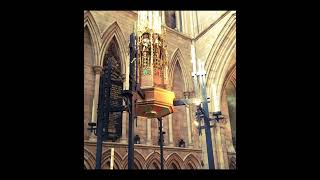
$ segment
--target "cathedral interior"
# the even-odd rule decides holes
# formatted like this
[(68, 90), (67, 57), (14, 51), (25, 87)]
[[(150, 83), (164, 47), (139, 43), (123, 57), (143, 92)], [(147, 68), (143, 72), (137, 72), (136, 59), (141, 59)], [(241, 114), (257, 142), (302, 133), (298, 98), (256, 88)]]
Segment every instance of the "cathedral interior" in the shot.
[[(174, 99), (193, 99), (196, 95), (196, 91), (193, 76), (196, 63), (201, 64), (205, 75), (204, 82), (207, 96), (209, 100), (208, 105), (209, 112), (220, 111), (224, 118), (218, 122), (212, 123), (211, 130), (214, 164), (215, 169), (236, 169), (236, 11), (91, 11), (84, 11), (84, 162), (84, 169), (95, 169), (97, 137), (93, 132), (88, 131), (88, 122), (97, 122), (98, 115), (99, 95), (103, 69), (111, 64), (110, 79), (121, 79), (122, 84), (113, 85), (110, 91), (110, 98), (114, 104), (124, 104), (119, 92), (129, 89), (130, 55), (130, 35), (134, 32), (139, 33), (143, 27), (138, 24), (145, 23), (162, 37), (156, 37), (157, 45), (163, 49), (154, 48), (152, 53), (159, 51), (158, 57), (155, 56), (151, 64), (147, 59), (143, 59), (148, 52), (148, 34), (141, 32), (142, 39), (137, 39), (140, 43), (138, 57), (140, 82), (147, 84), (151, 82), (156, 86), (174, 93)], [(191, 105), (173, 106), (173, 112), (163, 116), (163, 147), (164, 169), (208, 169), (208, 163), (205, 130), (200, 128), (201, 124), (196, 119), (196, 106)], [(129, 116), (127, 111), (110, 113), (107, 127), (109, 134), (103, 144), (101, 168), (106, 170), (111, 169), (128, 169), (128, 120)], [(160, 169), (159, 126), (157, 119), (140, 116), (137, 117), (134, 123), (134, 169)], [(150, 74), (155, 74), (152, 80), (145, 78)], [(152, 17), (152, 21), (145, 19)], [(213, 118), (212, 112), (208, 115)]]

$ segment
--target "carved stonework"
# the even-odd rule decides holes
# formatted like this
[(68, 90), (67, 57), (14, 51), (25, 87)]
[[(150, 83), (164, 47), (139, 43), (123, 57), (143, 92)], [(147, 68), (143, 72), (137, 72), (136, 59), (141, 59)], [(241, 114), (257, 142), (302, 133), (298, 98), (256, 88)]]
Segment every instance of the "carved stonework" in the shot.
[(103, 67), (101, 66), (93, 66), (93, 71), (94, 69), (95, 74), (101, 74)]
[(226, 127), (225, 126), (229, 120), (229, 118), (224, 117), (224, 118), (219, 120), (219, 124), (220, 123), (222, 127)]
[(187, 92), (183, 92), (185, 97), (185, 98), (189, 98), (190, 96), (190, 92), (186, 91)]
[(149, 76), (151, 75), (154, 77), (153, 80), (154, 85), (164, 88), (167, 83), (168, 69), (168, 64), (166, 47), (164, 44), (164, 39), (160, 34), (156, 33), (155, 33), (151, 30), (147, 29), (139, 38), (138, 36), (138, 53), (139, 73), (139, 77)]
[(230, 157), (229, 162), (229, 169), (236, 169), (236, 156), (234, 155)]
[(154, 33), (152, 38), (153, 52), (153, 60), (154, 74), (155, 76), (159, 76), (162, 78), (163, 78), (166, 72), (165, 73), (165, 68), (167, 64), (165, 50), (163, 46), (163, 40), (158, 33)]
[(149, 33), (145, 33), (140, 37), (138, 39), (138, 58), (139, 66), (141, 70), (141, 75), (143, 76), (147, 75), (151, 75), (151, 46), (150, 35)]

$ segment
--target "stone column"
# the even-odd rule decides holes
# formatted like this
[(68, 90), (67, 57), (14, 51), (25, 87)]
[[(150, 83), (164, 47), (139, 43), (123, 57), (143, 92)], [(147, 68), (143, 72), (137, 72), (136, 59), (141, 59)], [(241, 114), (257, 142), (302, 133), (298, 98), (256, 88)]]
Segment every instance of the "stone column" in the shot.
[(183, 33), (190, 35), (189, 29), (190, 23), (187, 17), (187, 15), (188, 15), (186, 11), (181, 11), (182, 21), (182, 29)]
[[(94, 97), (93, 96), (92, 111), (91, 122), (97, 122), (97, 112), (99, 96), (99, 90), (100, 80), (100, 76), (102, 73), (102, 66), (93, 66), (93, 69), (95, 74)], [(93, 132), (90, 134), (89, 141), (93, 141), (96, 142), (96, 137)]]
[(168, 117), (169, 122), (168, 120), (169, 124), (169, 146), (174, 146), (173, 141), (173, 137), (172, 122), (172, 114), (169, 114)]
[(225, 124), (224, 124), (222, 125), (221, 126), (221, 134), (222, 148), (223, 154), (224, 164), (224, 168), (222, 169), (229, 169), (228, 161), (227, 146), (225, 134), (226, 130), (225, 132)]
[[(201, 144), (202, 153), (203, 165), (202, 169), (209, 169), (208, 161), (207, 146), (206, 141), (205, 130), (203, 129), (201, 129), (201, 134), (199, 143)], [(204, 124), (200, 121), (201, 122), (200, 125), (203, 126)]]
[(194, 34), (195, 36), (199, 34), (198, 20), (197, 17), (197, 11), (192, 11), (193, 13), (193, 20), (194, 30)]
[(127, 124), (129, 116), (128, 112), (127, 111), (123, 111), (122, 114), (122, 133), (120, 141), (122, 143), (128, 143), (127, 130)]
[[(215, 128), (210, 128), (211, 134), (212, 143), (213, 151), (214, 165), (215, 163), (215, 169), (219, 169), (219, 159), (216, 157), (218, 157), (217, 148), (216, 138), (215, 131), (216, 133)], [(213, 126), (215, 126), (215, 123), (209, 123)]]
[[(192, 125), (190, 119), (190, 112), (189, 105), (185, 105), (185, 109), (187, 118), (186, 117), (187, 122), (188, 142), (188, 146), (189, 148), (193, 148), (193, 144), (192, 135), (191, 129)], [(188, 99), (189, 97), (189, 92), (184, 92), (185, 99)]]
[(180, 32), (185, 33), (186, 33), (185, 28), (186, 24), (184, 16), (185, 16), (185, 11), (180, 11), (180, 24), (182, 25), (180, 31)]
[(217, 162), (219, 162), (218, 167), (219, 169), (223, 169), (224, 167), (224, 161), (222, 147), (221, 134), (221, 130), (220, 123), (215, 123), (215, 127), (216, 131), (215, 131), (216, 147), (217, 157), (219, 161)]
[(189, 23), (190, 21), (189, 25), (189, 29), (190, 31), (189, 30), (191, 37), (195, 38), (193, 37), (195, 37), (194, 28), (193, 13), (193, 11), (188, 11), (189, 17)]
[(165, 25), (165, 11), (161, 11), (161, 15), (162, 19), (161, 18), (162, 22), (161, 21), (162, 25)]
[(176, 29), (180, 32), (181, 31), (180, 28), (180, 22), (181, 24), (180, 20), (180, 16), (179, 11), (175, 11), (176, 21)]
[(151, 128), (152, 130), (151, 125), (152, 121), (151, 123), (152, 119), (151, 118), (147, 118), (147, 129), (146, 127), (147, 131), (147, 139), (146, 144), (148, 145), (152, 145), (151, 132)]

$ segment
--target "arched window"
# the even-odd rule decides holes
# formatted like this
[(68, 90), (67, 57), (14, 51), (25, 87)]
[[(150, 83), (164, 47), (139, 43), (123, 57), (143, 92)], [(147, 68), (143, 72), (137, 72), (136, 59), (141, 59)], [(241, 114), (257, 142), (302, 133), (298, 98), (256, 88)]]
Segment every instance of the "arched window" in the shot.
[(176, 27), (176, 15), (175, 11), (165, 11), (165, 24), (169, 27), (173, 29), (177, 28)]
[(87, 129), (88, 128), (88, 124), (91, 120), (93, 99), (94, 93), (94, 83), (95, 83), (93, 67), (94, 63), (94, 56), (93, 41), (92, 41), (90, 32), (87, 26), (86, 26), (84, 30), (84, 139), (89, 139), (89, 135), (90, 135)]
[[(118, 107), (122, 106), (123, 100), (121, 94), (121, 92), (123, 88), (123, 84), (122, 83), (114, 83), (112, 82), (119, 81), (120, 80), (122, 76), (121, 71), (121, 65), (119, 53), (119, 47), (117, 43), (115, 38), (113, 38), (110, 43), (105, 55), (103, 63), (103, 68), (107, 68), (109, 63), (111, 63), (111, 73), (109, 77), (101, 76), (100, 80), (100, 87), (102, 82), (102, 78), (111, 78), (112, 83), (111, 84), (105, 84), (105, 88), (103, 91), (107, 92), (107, 89), (109, 86), (110, 90), (110, 95), (105, 95), (107, 96), (104, 96), (109, 98), (105, 98), (105, 104), (106, 108), (114, 107)], [(121, 137), (122, 131), (122, 113), (120, 112), (111, 112), (110, 111), (108, 120), (106, 125), (107, 127), (108, 135), (107, 140), (110, 140), (115, 141)]]
[[(172, 123), (173, 135), (173, 140), (175, 144), (175, 146), (180, 147), (179, 145), (181, 145), (179, 143), (181, 139), (185, 139), (188, 137), (187, 124), (187, 119), (186, 110), (185, 106), (175, 106), (174, 108), (174, 112), (172, 115), (172, 119), (173, 119)], [(184, 80), (180, 63), (177, 61), (174, 68), (173, 73), (172, 86), (172, 90), (175, 94), (175, 98), (178, 99), (183, 99), (185, 98), (183, 93), (185, 90), (185, 84)], [(185, 142), (184, 146), (186, 147), (187, 145)]]
[(231, 81), (227, 84), (226, 88), (227, 100), (229, 113), (230, 121), (232, 136), (233, 144), (235, 148), (236, 146), (236, 90), (234, 86)]

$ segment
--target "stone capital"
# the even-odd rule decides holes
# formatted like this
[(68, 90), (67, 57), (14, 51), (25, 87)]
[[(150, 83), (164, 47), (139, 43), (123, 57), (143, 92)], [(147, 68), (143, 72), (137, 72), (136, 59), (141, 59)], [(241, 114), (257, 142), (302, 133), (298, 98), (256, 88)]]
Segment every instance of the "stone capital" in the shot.
[(122, 81), (125, 81), (126, 77), (126, 74), (121, 74), (121, 77), (120, 77)]
[(103, 69), (103, 67), (101, 66), (93, 66), (93, 71), (94, 69), (95, 74), (101, 74)]
[(186, 91), (184, 92), (183, 93), (185, 97), (185, 98), (189, 98), (190, 96), (190, 92)]
[(188, 94), (189, 98), (193, 98), (195, 95), (194, 91), (189, 91)]

